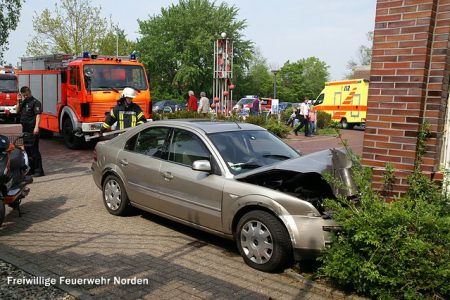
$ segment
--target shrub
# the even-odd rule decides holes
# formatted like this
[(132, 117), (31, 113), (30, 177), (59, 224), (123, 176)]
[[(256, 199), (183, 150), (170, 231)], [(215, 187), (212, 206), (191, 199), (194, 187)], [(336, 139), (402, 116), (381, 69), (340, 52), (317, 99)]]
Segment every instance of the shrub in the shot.
[(326, 128), (330, 127), (331, 123), (331, 115), (323, 111), (317, 111), (317, 128), (320, 129)]
[(281, 123), (279, 124), (277, 120), (274, 118), (269, 118), (267, 122), (263, 127), (265, 128), (272, 133), (281, 138), (285, 138), (290, 132), (291, 131), (290, 127), (285, 126), (283, 123)]
[[(360, 192), (358, 205), (339, 196), (338, 201), (327, 200), (326, 205), (334, 212), (333, 217), (343, 227), (343, 232), (335, 236), (333, 246), (320, 258), (323, 263), (319, 270), (319, 275), (327, 278), (340, 288), (381, 299), (418, 299), (425, 298), (446, 299), (450, 298), (450, 206), (448, 200), (436, 184), (428, 179), (420, 170), (420, 163), (424, 150), (426, 125), (419, 135), (418, 157), (414, 172), (409, 178), (410, 188), (405, 196), (392, 202), (385, 202), (382, 196), (371, 189), (372, 174), (370, 169), (363, 168), (355, 156), (351, 155), (355, 163), (353, 170)], [(390, 181), (394, 180), (392, 170), (388, 165), (385, 180)], [(384, 187), (389, 189), (390, 183), (386, 182)]]

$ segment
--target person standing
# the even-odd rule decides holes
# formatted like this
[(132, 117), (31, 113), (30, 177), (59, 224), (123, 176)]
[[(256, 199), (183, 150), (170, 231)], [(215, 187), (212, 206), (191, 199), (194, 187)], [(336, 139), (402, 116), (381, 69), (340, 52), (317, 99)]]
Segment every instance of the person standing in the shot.
[(116, 106), (112, 109), (110, 113), (106, 118), (100, 130), (100, 134), (104, 132), (112, 126), (116, 121), (118, 122), (117, 127), (118, 130), (136, 126), (144, 123), (147, 121), (142, 110), (140, 106), (132, 101), (135, 98), (136, 92), (133, 88), (128, 87), (124, 89), (120, 98), (117, 102)]
[(193, 91), (189, 91), (188, 93), (189, 95), (189, 99), (187, 105), (187, 110), (196, 112), (198, 108), (197, 99)]
[(308, 125), (309, 110), (308, 101), (309, 101), (308, 97), (305, 97), (303, 103), (301, 103), (300, 108), (300, 116), (299, 114), (300, 120), (299, 118), (300, 123), (294, 130), (295, 135), (298, 135), (298, 132), (304, 125), (305, 129), (305, 136), (309, 136), (308, 128), (309, 123)]
[(30, 88), (27, 86), (22, 86), (19, 93), (17, 103), (18, 112), (20, 115), (20, 122), (22, 126), (22, 132), (32, 134), (33, 136), (33, 141), (32, 145), (27, 145), (25, 142), (25, 149), (30, 159), (30, 170), (28, 174), (37, 177), (43, 176), (45, 175), (43, 170), (41, 154), (39, 148), (39, 126), (42, 110), (42, 105), (40, 101), (33, 97)]
[(198, 112), (204, 114), (202, 115), (206, 116), (208, 112), (209, 113), (210, 108), (210, 104), (209, 100), (206, 96), (206, 94), (205, 92), (201, 92), (200, 95), (200, 101), (198, 109)]
[(260, 102), (258, 98), (259, 97), (255, 97), (252, 102), (252, 105), (250, 109), (251, 115), (255, 116), (259, 116), (261, 112), (261, 107)]
[(315, 134), (316, 124), (316, 112), (313, 105), (311, 104), (310, 103), (309, 112), (309, 116), (308, 120), (309, 122), (309, 136), (314, 136)]

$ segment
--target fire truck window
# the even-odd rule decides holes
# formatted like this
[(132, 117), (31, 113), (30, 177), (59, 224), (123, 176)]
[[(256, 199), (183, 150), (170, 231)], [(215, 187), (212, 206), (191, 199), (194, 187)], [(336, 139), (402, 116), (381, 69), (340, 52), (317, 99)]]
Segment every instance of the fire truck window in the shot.
[(76, 85), (76, 77), (77, 79), (76, 73), (76, 69), (75, 67), (71, 67), (70, 70), (70, 79), (69, 84), (72, 85)]
[(75, 68), (76, 72), (76, 77), (77, 87), (80, 92), (81, 89), (81, 79), (79, 75), (79, 68), (78, 66)]

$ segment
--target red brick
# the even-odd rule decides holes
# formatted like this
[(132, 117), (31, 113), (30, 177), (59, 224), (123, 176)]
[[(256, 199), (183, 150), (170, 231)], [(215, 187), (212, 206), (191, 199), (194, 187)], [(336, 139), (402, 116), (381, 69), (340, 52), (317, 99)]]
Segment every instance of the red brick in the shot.
[(390, 122), (404, 122), (406, 121), (406, 117), (402, 116), (383, 115), (381, 115), (379, 116), (378, 117), (378, 121), (385, 122), (389, 121)]
[[(403, 55), (410, 54), (412, 53), (412, 49), (408, 48), (398, 48), (396, 49), (388, 49), (384, 50), (385, 55)], [(375, 53), (373, 52), (372, 52), (373, 54)]]
[[(378, 42), (373, 44), (373, 49), (381, 49), (394, 48), (398, 48), (399, 46), (399, 42)], [(404, 42), (407, 43), (415, 43), (413, 42)], [(419, 44), (418, 46), (420, 46)]]
[[(396, 70), (394, 69), (377, 69), (375, 70), (371, 70), (371, 75), (394, 75), (396, 74)], [(387, 84), (392, 85), (393, 88), (393, 83), (384, 83)], [(376, 83), (371, 83), (370, 86), (372, 86)]]
[(406, 95), (408, 92), (408, 90), (404, 89), (397, 89), (393, 88), (395, 89), (385, 89), (381, 90), (381, 95)]
[(378, 129), (378, 134), (382, 135), (391, 136), (404, 136), (404, 131), (400, 130), (384, 129)]
[(391, 123), (387, 122), (381, 122), (370, 121), (366, 122), (366, 123), (368, 127), (385, 128), (389, 128), (391, 127)]
[(407, 157), (411, 158), (415, 158), (416, 153), (415, 151), (411, 151), (397, 150), (391, 149), (388, 151), (389, 155), (396, 156)]
[[(379, 141), (388, 142), (390, 137), (381, 135), (375, 134), (366, 134), (364, 138), (371, 141)], [(382, 153), (388, 153), (386, 152), (388, 151), (384, 152)], [(379, 153), (378, 151), (377, 153)]]
[(392, 123), (391, 127), (393, 128), (391, 129), (395, 129), (412, 130), (419, 130), (419, 124), (415, 124), (397, 123)]
[(402, 82), (400, 83), (395, 83), (395, 88), (406, 88), (410, 89), (413, 88), (420, 88), (424, 87), (425, 84), (424, 83), (416, 82)]
[(392, 143), (388, 142), (376, 142), (375, 145), (378, 148), (395, 149), (401, 149), (401, 144)]
[(396, 72), (397, 75), (420, 75), (424, 76), (425, 74), (425, 69), (397, 69)]
[(399, 157), (391, 156), (379, 155), (375, 155), (375, 159), (378, 160), (386, 162), (395, 162), (399, 163), (401, 162), (401, 158)]
[(402, 16), (401, 14), (390, 14), (388, 15), (377, 15), (375, 19), (375, 22), (395, 21), (397, 21), (401, 20)]
[[(417, 8), (416, 6), (403, 6), (399, 7), (391, 8), (389, 10), (389, 13), (393, 14), (400, 13), (414, 12), (418, 9)], [(377, 13), (378, 15), (378, 10)]]
[(418, 115), (419, 112), (414, 110), (394, 110), (393, 109), (392, 114), (395, 115), (412, 116)]
[(388, 22), (388, 28), (404, 28), (408, 26), (412, 26), (416, 25), (416, 21), (414, 20), (407, 20), (403, 21), (398, 21)]
[(377, 9), (387, 8), (396, 7), (402, 6), (403, 2), (404, 1), (396, 1), (382, 2), (378, 1), (377, 4)]
[[(418, 47), (427, 47), (428, 41), (426, 40), (418, 40), (420, 41), (414, 40), (416, 41), (407, 41), (399, 42), (399, 48)], [(396, 47), (391, 47), (394, 48)]]
[(386, 42), (393, 41), (407, 41), (414, 40), (414, 34), (402, 34), (398, 35), (386, 36)]
[(407, 144), (416, 145), (417, 141), (417, 138), (415, 137), (391, 137), (389, 142), (400, 143), (404, 145)]
[(432, 0), (405, 0), (402, 4), (406, 6), (411, 5), (421, 5), (435, 2)]
[(399, 56), (398, 59), (399, 62), (404, 61), (423, 61), (427, 59), (427, 55), (401, 55), (403, 56)]
[[(378, 161), (371, 159), (363, 159), (362, 162), (363, 165), (369, 166), (373, 166), (384, 167), (386, 163)], [(363, 152), (364, 154), (364, 151)]]
[(420, 12), (406, 13), (405, 13), (402, 15), (404, 20), (413, 19), (427, 18), (431, 18), (431, 11), (418, 11)]

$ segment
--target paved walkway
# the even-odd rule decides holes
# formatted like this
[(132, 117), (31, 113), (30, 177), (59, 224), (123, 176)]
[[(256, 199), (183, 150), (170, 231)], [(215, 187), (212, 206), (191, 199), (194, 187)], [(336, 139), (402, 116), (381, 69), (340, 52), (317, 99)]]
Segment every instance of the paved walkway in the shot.
[[(41, 140), (41, 148), (46, 176), (37, 178), (31, 186), (31, 192), (22, 205), (23, 216), (19, 218), (17, 212), (7, 208), (6, 220), (0, 230), (0, 258), (16, 265), (35, 276), (55, 279), (59, 282), (60, 278), (110, 280), (109, 284), (73, 284), (69, 282), (56, 284), (80, 299), (135, 299), (139, 298), (184, 299), (188, 298), (219, 299), (334, 299), (353, 298), (318, 284), (312, 284), (289, 270), (282, 274), (270, 274), (257, 271), (246, 266), (236, 249), (234, 243), (166, 220), (151, 214), (140, 212), (127, 217), (115, 217), (109, 214), (103, 206), (101, 192), (93, 182), (90, 169), (92, 150), (73, 151), (68, 154), (59, 138), (51, 140)], [(292, 143), (305, 151), (309, 144), (300, 136), (291, 138)], [(114, 284), (114, 278), (146, 280), (143, 284), (124, 283)], [(314, 137), (307, 141), (320, 140), (326, 141), (325, 137)], [(0, 126), (0, 132), (5, 132), (5, 128)]]

